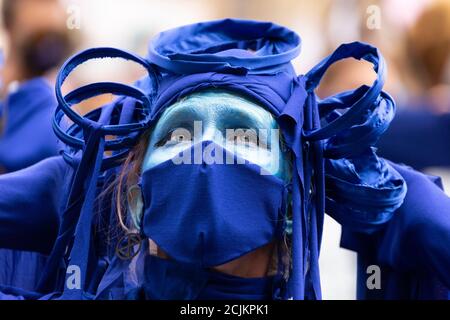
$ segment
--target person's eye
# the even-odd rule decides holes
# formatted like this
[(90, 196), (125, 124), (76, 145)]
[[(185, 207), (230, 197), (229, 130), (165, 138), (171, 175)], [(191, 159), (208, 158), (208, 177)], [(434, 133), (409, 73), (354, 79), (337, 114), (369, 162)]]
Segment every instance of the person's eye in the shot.
[(265, 143), (265, 139), (260, 139), (255, 129), (238, 129), (231, 132), (233, 133), (228, 135), (228, 141), (237, 146), (242, 146), (254, 147), (267, 148), (267, 143)]
[(163, 146), (170, 146), (175, 145), (180, 143), (191, 142), (192, 140), (192, 136), (189, 130), (182, 128), (178, 128), (178, 129), (171, 131), (162, 139), (158, 142), (157, 142), (156, 146), (160, 147)]
[(236, 144), (247, 145), (257, 146), (258, 144), (258, 140), (257, 136), (253, 136), (246, 135), (242, 136), (237, 136), (234, 141)]
[(179, 131), (175, 131), (171, 134), (169, 142), (173, 143), (190, 142), (191, 140), (191, 136), (189, 132)]

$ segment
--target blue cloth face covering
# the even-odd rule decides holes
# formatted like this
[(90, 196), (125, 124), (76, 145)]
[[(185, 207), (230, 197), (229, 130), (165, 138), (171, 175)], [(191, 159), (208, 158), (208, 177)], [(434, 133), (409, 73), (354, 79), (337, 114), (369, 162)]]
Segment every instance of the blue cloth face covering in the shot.
[[(144, 172), (142, 178), (142, 188), (145, 211), (143, 221), (143, 233), (153, 240), (171, 257), (176, 261), (194, 264), (204, 267), (209, 267), (221, 265), (269, 243), (282, 235), (284, 221), (286, 189), (284, 181), (272, 175), (262, 175), (260, 167), (251, 163), (239, 164), (237, 157), (212, 142), (206, 141), (185, 151), (191, 154), (192, 164), (175, 164), (179, 159), (171, 159)], [(207, 164), (207, 154), (204, 154), (201, 164), (194, 164), (194, 152), (201, 147), (210, 151), (215, 160), (222, 159), (222, 163)], [(225, 164), (226, 159), (235, 160), (235, 164)]]

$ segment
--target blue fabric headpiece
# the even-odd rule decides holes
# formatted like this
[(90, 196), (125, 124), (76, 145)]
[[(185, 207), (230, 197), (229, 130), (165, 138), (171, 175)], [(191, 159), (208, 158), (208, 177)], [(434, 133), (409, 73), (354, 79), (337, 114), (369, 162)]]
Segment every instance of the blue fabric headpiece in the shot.
[(227, 72), (261, 74), (277, 73), (285, 66), (290, 64), (291, 60), (299, 55), (301, 41), (299, 36), (291, 30), (272, 23), (230, 19), (195, 24), (177, 28), (159, 34), (150, 44), (148, 58), (151, 62), (168, 72), (182, 75), (211, 72)]
[[(76, 169), (58, 238), (40, 285), (41, 292), (60, 291), (63, 298), (88, 298), (95, 261), (91, 232), (97, 184), (108, 170), (120, 164), (126, 154), (137, 142), (141, 134), (153, 124), (163, 110), (181, 97), (204, 88), (221, 88), (248, 96), (271, 112), (277, 119), (287, 144), (294, 156), (292, 183), (293, 226), (292, 241), (292, 265), (286, 298), (303, 299), (321, 299), (318, 261), (324, 210), (341, 223), (357, 231), (371, 232), (382, 226), (401, 204), (406, 192), (406, 186), (400, 175), (384, 161), (376, 157), (373, 146), (393, 118), (395, 106), (391, 97), (382, 91), (386, 66), (377, 48), (361, 43), (344, 44), (305, 75), (296, 76), (290, 61), (300, 53), (300, 37), (292, 31), (272, 23), (228, 19), (190, 25), (161, 33), (150, 45), (148, 57), (144, 59), (127, 52), (111, 48), (89, 49), (70, 58), (61, 69), (56, 86), (56, 96), (59, 103), (53, 123), (56, 134), (67, 146), (63, 153), (64, 158)], [(122, 58), (141, 64), (150, 75), (133, 86), (108, 82), (90, 84), (63, 95), (61, 85), (73, 69), (87, 60), (108, 57)], [(314, 92), (325, 72), (335, 62), (349, 57), (368, 61), (373, 64), (377, 77), (372, 86), (364, 86), (320, 101)], [(70, 264), (78, 264), (82, 270), (82, 288), (78, 290), (64, 290), (62, 281), (55, 284), (51, 279), (70, 256)], [(121, 97), (114, 102), (80, 117), (71, 107), (84, 100), (104, 93), (112, 93)], [(63, 123), (64, 115), (74, 122), (66, 127)]]

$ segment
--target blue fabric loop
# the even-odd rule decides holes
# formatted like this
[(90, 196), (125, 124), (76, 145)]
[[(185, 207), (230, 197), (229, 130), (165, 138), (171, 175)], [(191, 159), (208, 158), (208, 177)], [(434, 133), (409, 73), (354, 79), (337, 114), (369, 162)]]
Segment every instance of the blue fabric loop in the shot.
[[(83, 51), (71, 57), (65, 62), (57, 76), (55, 88), (55, 92), (57, 100), (61, 108), (71, 120), (80, 125), (82, 125), (88, 121), (73, 110), (63, 95), (61, 89), (64, 82), (68, 76), (76, 67), (85, 62), (92, 59), (105, 58), (121, 58), (127, 60), (133, 61), (141, 65), (148, 71), (149, 77), (152, 81), (153, 89), (151, 93), (144, 93), (141, 89), (128, 86), (127, 88), (123, 87), (119, 89), (115, 88), (113, 89), (114, 85), (112, 84), (110, 88), (100, 85), (98, 89), (107, 90), (103, 93), (109, 93), (108, 90), (118, 90), (122, 94), (126, 96), (131, 96), (143, 101), (145, 107), (149, 109), (150, 107), (149, 95), (153, 94), (157, 92), (158, 82), (158, 78), (157, 73), (153, 66), (144, 59), (133, 54), (119, 49), (105, 47), (101, 48), (94, 48)], [(105, 133), (110, 134), (115, 134), (118, 133), (112, 129), (124, 132), (128, 128), (124, 126), (117, 126), (115, 127), (105, 127)], [(86, 99), (82, 97), (80, 101)], [(94, 89), (93, 87), (89, 87), (90, 89)]]
[(315, 67), (306, 75), (307, 79), (307, 90), (311, 92), (316, 88), (327, 69), (335, 62), (347, 58), (352, 57), (358, 59), (364, 59), (374, 64), (374, 69), (377, 73), (376, 79), (371, 87), (362, 87), (359, 89), (365, 91), (363, 95), (356, 101), (352, 105), (348, 111), (322, 128), (308, 132), (304, 132), (305, 139), (313, 141), (320, 140), (329, 138), (343, 130), (348, 128), (365, 112), (367, 108), (375, 103), (381, 92), (384, 83), (386, 66), (383, 58), (377, 49), (367, 44), (356, 42), (347, 44), (343, 44), (331, 55), (325, 59)]
[[(77, 67), (82, 64), (88, 61), (88, 60), (106, 58), (119, 58), (132, 61), (137, 63), (141, 65), (148, 71), (150, 78), (153, 78), (156, 72), (153, 66), (144, 59), (134, 54), (120, 49), (108, 47), (100, 47), (96, 48), (91, 48), (80, 52), (76, 54), (71, 57), (65, 62), (61, 68), (56, 80), (56, 96), (62, 99), (63, 95), (61, 91), (62, 85), (71, 72)], [(153, 85), (157, 86), (157, 82)]]
[[(395, 104), (392, 98), (386, 92), (381, 92), (379, 97), (373, 105), (368, 107), (365, 113), (362, 114), (359, 119), (355, 119), (355, 123), (347, 129), (342, 131), (326, 140), (324, 147), (324, 155), (326, 158), (337, 159), (359, 154), (361, 153), (369, 146), (375, 145), (382, 134), (386, 131), (394, 117), (395, 111)], [(340, 101), (335, 101), (332, 106), (337, 109), (346, 108), (346, 102)], [(337, 110), (328, 115), (327, 120), (331, 121), (341, 116)], [(326, 102), (320, 105), (320, 107), (326, 106)]]
[[(61, 99), (57, 99), (59, 103), (57, 111), (62, 110), (69, 119), (81, 126), (89, 125), (87, 124), (93, 120), (81, 116), (71, 108), (73, 105), (93, 97), (104, 94), (109, 93), (131, 97), (132, 97), (142, 102), (144, 110), (148, 111), (150, 108), (150, 101), (144, 92), (138, 88), (113, 82), (101, 82), (87, 85), (76, 89)], [(132, 131), (142, 129), (143, 123), (133, 124), (111, 125), (105, 125), (101, 130), (106, 134), (122, 134), (127, 133), (131, 130)], [(69, 103), (66, 99), (70, 99)]]
[[(88, 128), (96, 123), (101, 124), (99, 129), (105, 140), (104, 145), (105, 151), (117, 151), (111, 156), (105, 157), (102, 161), (101, 171), (118, 165), (131, 147), (135, 145), (141, 133), (145, 131), (151, 121), (150, 111), (152, 100), (157, 91), (159, 77), (155, 68), (144, 59), (125, 51), (113, 48), (94, 48), (80, 52), (69, 59), (63, 66), (57, 78), (55, 91), (58, 103), (53, 120), (53, 127), (56, 134), (68, 147), (62, 154), (65, 160), (73, 166), (81, 162), (80, 154), (87, 142), (88, 137), (86, 133)], [(91, 59), (99, 58), (121, 58), (135, 62), (143, 66), (149, 73), (148, 81), (150, 85), (145, 92), (137, 87), (111, 82), (105, 82), (93, 83), (76, 89), (64, 96), (61, 91), (61, 86), (72, 71), (79, 65)], [(83, 117), (72, 109), (73, 105), (93, 97), (106, 93), (110, 93), (121, 96), (118, 100), (108, 106), (90, 112)], [(61, 125), (65, 115), (74, 123), (65, 130)], [(123, 106), (126, 99), (133, 99), (134, 103), (128, 103), (125, 111)], [(127, 113), (126, 117), (121, 116), (123, 111)], [(124, 121), (127, 117), (129, 122)]]
[[(303, 167), (303, 188), (298, 181), (304, 205), (299, 213), (294, 207), (293, 216), (295, 230), (305, 235), (300, 239), (293, 234), (293, 276), (290, 280), (294, 299), (320, 299), (321, 295), (318, 263), (325, 205), (329, 214), (343, 224), (355, 227), (360, 231), (369, 232), (383, 224), (391, 218), (394, 212), (401, 204), (406, 192), (406, 186), (401, 178), (391, 167), (380, 161), (375, 155), (364, 153), (377, 141), (379, 136), (386, 130), (394, 115), (395, 105), (392, 99), (382, 91), (385, 75), (385, 63), (377, 49), (369, 45), (361, 43), (343, 44), (331, 55), (314, 68), (304, 77), (307, 96), (303, 114), (291, 109), (289, 102), (281, 116), (295, 121), (287, 121), (287, 128), (300, 125), (303, 116), (304, 120), (302, 127), (304, 143), (302, 147)], [(335, 62), (348, 57), (366, 60), (374, 64), (374, 69), (377, 73), (377, 78), (371, 87), (365, 86), (319, 101), (314, 91), (328, 68)], [(358, 183), (353, 182), (349, 176), (343, 176), (341, 181), (338, 177), (348, 170), (344, 162), (336, 162), (336, 167), (325, 166), (325, 162), (332, 163), (330, 158), (339, 159), (352, 156), (360, 156), (352, 158), (355, 163), (356, 175), (362, 178)], [(367, 211), (362, 205), (358, 208), (356, 199), (369, 190), (373, 201), (366, 201)], [(298, 140), (290, 136), (298, 130), (289, 129), (287, 139), (288, 143)], [(300, 270), (304, 270), (304, 286), (300, 286), (298, 276)], [(301, 256), (304, 262), (303, 269), (299, 266), (296, 256)], [(325, 179), (332, 190), (325, 194)], [(295, 226), (295, 222), (300, 220), (304, 226)], [(342, 115), (337, 109), (349, 109)], [(292, 96), (299, 96), (298, 88)], [(300, 156), (299, 149), (295, 155)], [(299, 83), (304, 78), (300, 76)]]
[[(70, 106), (96, 96), (108, 93), (131, 97), (141, 102), (143, 106), (143, 110), (149, 110), (149, 103), (148, 99), (140, 89), (118, 83), (108, 82), (100, 82), (87, 85), (76, 89), (65, 96), (66, 107), (62, 104), (58, 105), (53, 122), (55, 133), (66, 143), (73, 147), (82, 147), (85, 140), (67, 135), (65, 131), (60, 127), (60, 123), (65, 115), (75, 122), (76, 118), (72, 118), (71, 114), (75, 113)], [(99, 129), (106, 135), (115, 135), (128, 134), (134, 131), (141, 131), (149, 126), (145, 118), (142, 122), (122, 124), (120, 125), (104, 125)], [(92, 111), (82, 118), (81, 122), (75, 123), (83, 127), (95, 122), (95, 118), (100, 116), (102, 108)], [(108, 140), (105, 144), (105, 148), (119, 144), (115, 138), (114, 140)]]
[[(143, 59), (121, 50), (110, 48), (97, 48), (84, 51), (70, 58), (63, 66), (57, 78), (56, 87), (56, 95), (59, 105), (55, 113), (54, 128), (60, 138), (73, 148), (72, 152), (76, 155), (79, 148), (82, 153), (81, 158), (77, 165), (57, 239), (44, 272), (38, 286), (38, 290), (42, 292), (49, 292), (53, 290), (63, 292), (62, 298), (73, 298), (80, 299), (85, 297), (96, 260), (93, 250), (91, 232), (94, 203), (97, 192), (97, 184), (104, 165), (104, 156), (106, 135), (122, 135), (127, 136), (136, 131), (142, 131), (146, 128), (150, 106), (150, 96), (152, 92), (146, 94), (140, 89), (121, 84), (108, 82), (92, 84), (76, 89), (63, 98), (61, 87), (64, 81), (73, 69), (87, 60), (96, 58), (115, 57), (131, 60), (141, 64), (147, 69), (152, 80), (152, 88), (156, 93), (157, 80), (153, 68)], [(71, 109), (71, 105), (103, 93), (110, 93), (123, 95), (140, 101), (143, 106), (141, 115), (145, 116), (144, 121), (140, 120), (136, 123), (115, 125), (110, 123), (115, 109), (121, 106), (117, 103), (103, 108), (98, 112), (91, 112), (88, 117), (82, 117)], [(66, 263), (72, 263), (80, 268), (82, 277), (82, 284), (80, 289), (72, 290), (61, 286), (66, 284), (63, 280)], [(64, 115), (68, 116), (80, 129), (69, 128), (70, 133), (79, 133), (75, 136), (69, 135), (61, 129), (59, 125)], [(108, 142), (108, 147), (112, 146), (118, 148), (125, 140), (115, 140)], [(109, 160), (115, 160), (124, 153), (114, 153)], [(130, 115), (129, 104), (125, 112)], [(93, 116), (98, 119), (88, 118)]]
[[(108, 125), (108, 123), (114, 122), (118, 122), (121, 115), (121, 110), (122, 104), (118, 103), (114, 103), (90, 112), (83, 117), (83, 123), (79, 126), (76, 122), (66, 130), (60, 127), (66, 113), (61, 104), (58, 105), (53, 120), (53, 125), (54, 131), (58, 138), (73, 150), (63, 150), (63, 155), (65, 159), (72, 163), (72, 159), (77, 152), (83, 149), (86, 143), (85, 129), (87, 125), (92, 125), (103, 118), (108, 120), (102, 122), (99, 129), (103, 136), (112, 135), (116, 137), (105, 141), (105, 151), (119, 150), (122, 152), (103, 158), (102, 170), (115, 166), (125, 156), (129, 149), (136, 144), (141, 133), (147, 128), (148, 108), (139, 108), (140, 111), (139, 122), (119, 125)], [(68, 94), (65, 98), (68, 104), (71, 105), (101, 94), (108, 93), (119, 95), (125, 95), (135, 100), (136, 104), (144, 105), (148, 99), (144, 97), (139, 89), (118, 83), (105, 82), (103, 83), (94, 83), (76, 89)]]

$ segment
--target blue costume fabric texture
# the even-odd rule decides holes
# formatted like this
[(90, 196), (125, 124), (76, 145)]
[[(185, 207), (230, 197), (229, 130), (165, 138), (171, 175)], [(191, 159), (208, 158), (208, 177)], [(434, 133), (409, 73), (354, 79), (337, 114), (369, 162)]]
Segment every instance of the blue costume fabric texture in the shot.
[[(343, 226), (343, 234), (341, 240), (341, 246), (358, 252), (358, 279), (357, 298), (362, 299), (450, 299), (450, 278), (448, 274), (450, 263), (448, 251), (448, 244), (450, 240), (450, 222), (448, 217), (450, 198), (440, 191), (442, 186), (439, 178), (424, 175), (413, 170), (412, 168), (391, 163), (407, 182), (408, 190), (404, 203), (395, 213), (390, 222), (383, 229), (372, 235), (352, 231)], [(364, 285), (367, 278), (367, 268), (371, 265), (379, 265), (383, 271), (381, 290), (370, 290)]]
[[(9, 93), (0, 105), (4, 127), (0, 137), (0, 166), (2, 173), (15, 171), (25, 168), (46, 158), (57, 155), (58, 150), (57, 139), (52, 129), (51, 120), (57, 104), (54, 93), (49, 83), (43, 78), (34, 78), (19, 84), (17, 88)], [(44, 269), (47, 256), (31, 251), (20, 251), (5, 249), (0, 249), (0, 285), (10, 285), (14, 284), (22, 288), (31, 289), (36, 285), (40, 275)]]
[[(0, 188), (9, 190), (0, 196), (0, 246), (42, 251), (49, 254), (49, 259), (38, 285), (32, 290), (14, 287), (0, 287), (5, 298), (42, 299), (192, 299), (196, 298), (261, 299), (321, 299), (318, 259), (325, 211), (343, 225), (345, 245), (361, 253), (360, 267), (372, 260), (393, 269), (384, 297), (400, 297), (406, 290), (411, 298), (420, 298), (437, 290), (433, 285), (410, 291), (413, 282), (439, 274), (440, 283), (449, 287), (449, 276), (443, 270), (450, 270), (448, 241), (450, 209), (448, 197), (424, 176), (377, 157), (374, 146), (393, 118), (396, 107), (391, 97), (382, 90), (386, 68), (383, 58), (376, 48), (360, 42), (344, 44), (305, 75), (296, 76), (290, 61), (300, 53), (300, 38), (292, 31), (272, 23), (228, 19), (187, 26), (163, 32), (151, 42), (148, 57), (144, 59), (130, 53), (111, 48), (89, 49), (69, 59), (59, 73), (56, 89), (58, 104), (53, 122), (55, 133), (67, 146), (61, 156), (47, 160), (31, 168), (0, 178)], [(118, 176), (124, 157), (166, 108), (188, 94), (210, 88), (219, 88), (243, 95), (255, 101), (275, 116), (293, 158), (292, 180), (289, 187), (292, 227), (290, 238), (291, 264), (287, 273), (282, 272), (285, 266), (279, 266), (276, 276), (247, 279), (212, 273), (185, 257), (184, 261), (170, 261), (139, 254), (131, 262), (118, 259), (114, 249), (120, 238), (99, 232), (106, 226), (117, 226), (115, 201), (101, 192)], [(93, 83), (63, 95), (60, 88), (72, 70), (87, 60), (108, 57), (122, 58), (141, 64), (150, 74), (132, 86), (109, 82)], [(373, 64), (377, 77), (372, 86), (365, 86), (321, 100), (315, 95), (315, 89), (328, 68), (334, 63), (345, 58), (363, 59)], [(202, 177), (212, 188), (204, 205), (217, 202), (220, 188), (234, 182), (246, 185), (256, 180), (250, 169), (239, 174), (228, 168), (211, 168), (211, 177)], [(146, 203), (141, 237), (155, 236), (173, 252), (181, 248), (178, 239), (164, 238), (153, 224), (169, 229), (177, 223), (155, 213), (152, 206), (162, 210), (161, 204)], [(117, 100), (82, 117), (71, 106), (104, 92), (120, 96)], [(148, 181), (167, 178), (163, 166), (143, 172), (144, 202), (151, 202), (158, 190)], [(237, 257), (244, 249), (233, 245), (225, 249), (223, 257), (215, 257), (204, 251), (198, 258), (202, 267)], [(261, 213), (262, 234), (256, 235), (256, 243), (248, 242), (249, 250), (264, 243), (278, 226), (263, 223), (265, 212)], [(46, 222), (22, 223), (36, 219), (38, 210), (47, 211), (47, 232), (44, 237), (36, 227)], [(421, 258), (401, 255), (402, 250), (420, 248), (431, 263), (424, 266)], [(201, 168), (193, 166), (189, 170), (181, 167), (174, 169), (181, 178), (201, 173)], [(189, 238), (198, 230), (216, 225), (213, 216), (187, 232)], [(198, 205), (188, 194), (180, 192), (176, 201), (187, 205)], [(73, 265), (81, 270), (79, 286), (71, 285)], [(284, 197), (274, 194), (265, 201), (275, 209)], [(196, 247), (184, 247), (182, 253), (208, 248), (205, 242)], [(255, 184), (253, 202), (266, 192)], [(224, 240), (210, 236), (211, 242), (219, 247), (224, 246)], [(28, 199), (11, 204), (26, 189)], [(263, 184), (283, 189), (279, 182), (266, 180)], [(237, 217), (239, 213), (229, 206), (227, 215)], [(424, 234), (419, 243), (412, 234), (416, 231)], [(378, 240), (372, 252), (363, 247)], [(166, 198), (171, 183), (160, 190)], [(26, 210), (28, 205), (40, 207), (34, 212)], [(409, 273), (409, 278), (402, 283), (399, 277)], [(63, 120), (65, 115), (73, 122), (67, 125)], [(213, 213), (224, 216), (223, 207)], [(140, 249), (143, 253), (148, 249), (145, 241)], [(31, 180), (34, 184), (32, 189), (25, 187)], [(189, 216), (188, 209), (178, 215)], [(249, 229), (249, 234), (253, 236), (256, 230)], [(19, 235), (25, 239), (14, 242)]]
[(5, 173), (20, 170), (36, 163), (46, 158), (57, 155), (59, 148), (57, 144), (57, 140), (51, 126), (51, 120), (57, 104), (54, 93), (49, 83), (43, 78), (34, 78), (19, 85), (17, 89), (9, 94), (1, 103), (2, 117), (5, 124), (0, 139), (0, 165)]
[[(423, 105), (422, 110), (412, 111), (407, 110), (399, 111), (389, 128), (379, 141), (377, 145), (379, 154), (384, 157), (392, 161), (404, 163), (412, 167), (417, 170), (433, 167), (450, 167), (450, 149), (447, 144), (450, 138), (450, 114), (436, 114), (425, 110), (428, 108)], [(401, 142), (409, 140), (414, 142), (414, 144), (406, 144)]]

